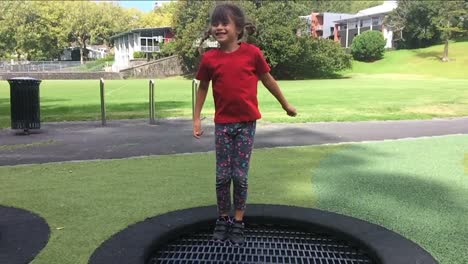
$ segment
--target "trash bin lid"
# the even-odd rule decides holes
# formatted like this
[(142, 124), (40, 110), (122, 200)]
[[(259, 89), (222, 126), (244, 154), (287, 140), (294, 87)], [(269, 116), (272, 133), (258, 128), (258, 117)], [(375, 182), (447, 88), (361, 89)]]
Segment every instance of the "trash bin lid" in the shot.
[(10, 78), (6, 80), (9, 81), (22, 80), (29, 81), (40, 81), (42, 80), (30, 77), (13, 77), (15, 78)]

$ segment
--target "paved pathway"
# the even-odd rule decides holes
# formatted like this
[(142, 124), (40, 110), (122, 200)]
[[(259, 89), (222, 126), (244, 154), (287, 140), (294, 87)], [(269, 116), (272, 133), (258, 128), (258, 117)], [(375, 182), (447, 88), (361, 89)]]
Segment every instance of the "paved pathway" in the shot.
[[(156, 125), (149, 125), (146, 120), (132, 120), (108, 121), (108, 126), (102, 127), (99, 122), (75, 122), (43, 123), (41, 130), (36, 130), (30, 135), (20, 135), (21, 131), (8, 129), (0, 130), (0, 165), (10, 165), (74, 160), (107, 159), (149, 155), (213, 151), (214, 145), (213, 124), (211, 120), (203, 121), (205, 132), (204, 136), (198, 140), (192, 137), (192, 125), (190, 120), (176, 119), (158, 120)], [(292, 124), (276, 124), (258, 123), (255, 147), (259, 148), (285, 146), (315, 145), (344, 142), (353, 142), (433, 136), (456, 134), (468, 134), (468, 118), (439, 119), (410, 121), (335, 122)]]

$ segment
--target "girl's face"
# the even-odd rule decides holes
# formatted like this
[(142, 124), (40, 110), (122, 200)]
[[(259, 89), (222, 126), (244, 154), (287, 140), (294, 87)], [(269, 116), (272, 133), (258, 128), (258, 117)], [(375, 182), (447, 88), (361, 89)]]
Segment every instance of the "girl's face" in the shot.
[(227, 23), (219, 22), (212, 23), (211, 28), (211, 32), (212, 34), (215, 38), (221, 45), (226, 44), (233, 43), (237, 43), (238, 39), (238, 36), (240, 33), (239, 29), (237, 29), (236, 25), (233, 20), (229, 17), (229, 19)]

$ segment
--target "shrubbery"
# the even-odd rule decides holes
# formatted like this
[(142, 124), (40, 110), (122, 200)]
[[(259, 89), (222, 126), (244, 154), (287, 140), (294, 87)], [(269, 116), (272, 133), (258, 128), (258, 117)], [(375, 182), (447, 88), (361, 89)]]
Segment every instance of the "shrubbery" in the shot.
[[(342, 70), (351, 68), (351, 56), (345, 52), (345, 50), (341, 47), (339, 43), (326, 39), (303, 37), (305, 38), (298, 38), (299, 45), (302, 50), (299, 55), (297, 61), (291, 62), (285, 67), (279, 67), (278, 72), (276, 72), (277, 77), (291, 79), (318, 78), (324, 78), (335, 77), (336, 73), (337, 72)], [(284, 74), (290, 75), (285, 77)]]
[(135, 51), (133, 54), (134, 59), (142, 58), (146, 58), (146, 53), (141, 51)]
[(351, 47), (351, 53), (356, 60), (363, 61), (374, 61), (383, 58), (385, 47), (386, 42), (384, 38), (382, 33), (378, 31), (374, 31), (370, 30), (372, 31), (367, 31), (354, 38)]

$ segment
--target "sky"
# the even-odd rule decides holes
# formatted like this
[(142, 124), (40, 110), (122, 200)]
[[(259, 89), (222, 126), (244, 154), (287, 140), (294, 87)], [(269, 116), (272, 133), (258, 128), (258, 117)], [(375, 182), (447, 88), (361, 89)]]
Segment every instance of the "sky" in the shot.
[(118, 3), (123, 7), (128, 8), (136, 8), (142, 11), (147, 12), (151, 11), (153, 9), (155, 2), (157, 2), (159, 6), (165, 2), (170, 2), (168, 1), (152, 1), (148, 0), (144, 1), (135, 0), (133, 1), (115, 1)]

